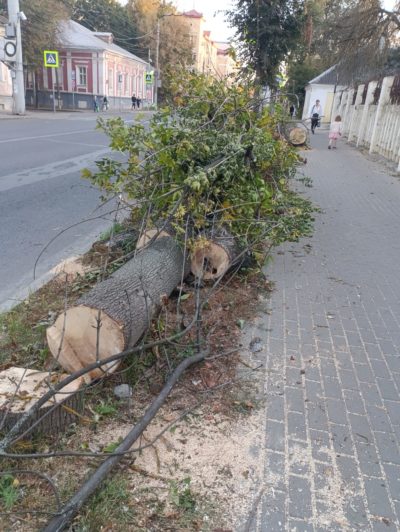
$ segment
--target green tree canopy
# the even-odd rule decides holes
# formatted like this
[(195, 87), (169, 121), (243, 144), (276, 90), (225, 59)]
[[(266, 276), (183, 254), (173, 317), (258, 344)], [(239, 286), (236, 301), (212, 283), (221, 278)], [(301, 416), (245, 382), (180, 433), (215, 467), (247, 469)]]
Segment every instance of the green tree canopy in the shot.
[(141, 46), (146, 48), (149, 52), (155, 66), (157, 41), (157, 23), (159, 20), (160, 28), (159, 57), (159, 64), (161, 75), (167, 69), (179, 65), (183, 65), (190, 64), (192, 57), (192, 47), (189, 40), (189, 29), (185, 20), (177, 10), (173, 3), (163, 0), (129, 0), (127, 6), (128, 11), (134, 20), (139, 30)]
[(228, 12), (228, 19), (232, 27), (236, 28), (236, 36), (238, 49), (242, 59), (243, 64), (255, 71), (257, 78), (260, 83), (272, 86), (276, 85), (276, 77), (280, 65), (296, 47), (300, 41), (304, 18), (304, 1), (300, 0), (236, 0), (234, 8)]
[(122, 6), (117, 0), (68, 0), (72, 5), (72, 19), (93, 31), (98, 31), (111, 32), (114, 37), (114, 42), (125, 49), (134, 54), (142, 57), (147, 58), (147, 50), (142, 45), (141, 41), (137, 39), (138, 35), (138, 30), (137, 25), (126, 6)]

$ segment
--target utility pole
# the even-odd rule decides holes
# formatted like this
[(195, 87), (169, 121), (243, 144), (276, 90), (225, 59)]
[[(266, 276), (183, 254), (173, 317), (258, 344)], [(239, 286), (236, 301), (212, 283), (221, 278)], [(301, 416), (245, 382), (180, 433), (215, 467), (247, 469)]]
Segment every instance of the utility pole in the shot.
[(155, 70), (154, 77), (155, 84), (154, 95), (154, 102), (156, 109), (158, 105), (158, 95), (159, 73), (159, 59), (160, 37), (160, 17), (158, 17), (157, 20), (157, 24), (156, 45)]
[(16, 34), (16, 54), (15, 69), (12, 71), (13, 75), (12, 79), (13, 83), (13, 114), (21, 115), (25, 114), (25, 101), (24, 78), (22, 56), (21, 24), (21, 13), (19, 7), (19, 0), (8, 0), (8, 16), (9, 22), (15, 26)]

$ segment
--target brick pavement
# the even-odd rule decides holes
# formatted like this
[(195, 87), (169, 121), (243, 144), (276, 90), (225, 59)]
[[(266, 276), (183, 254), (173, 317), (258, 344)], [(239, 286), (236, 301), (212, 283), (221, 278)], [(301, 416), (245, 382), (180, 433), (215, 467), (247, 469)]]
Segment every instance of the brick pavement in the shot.
[(308, 164), (304, 171), (315, 181), (313, 187), (306, 192), (324, 212), (317, 215), (314, 238), (287, 245), (275, 252), (273, 263), (268, 266), (267, 275), (277, 285), (269, 303), (269, 313), (258, 320), (253, 334), (265, 338), (267, 351), (265, 392), (267, 397), (264, 477), (256, 518), (246, 529), (267, 532), (290, 531), (400, 531), (400, 274), (400, 179), (342, 142), (337, 151), (327, 151), (327, 134), (319, 132), (312, 139), (314, 149), (307, 154)]

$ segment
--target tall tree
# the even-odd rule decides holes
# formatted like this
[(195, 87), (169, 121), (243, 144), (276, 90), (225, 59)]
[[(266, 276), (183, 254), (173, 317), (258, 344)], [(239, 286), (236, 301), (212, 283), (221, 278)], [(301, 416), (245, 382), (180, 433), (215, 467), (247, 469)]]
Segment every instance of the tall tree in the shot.
[(93, 31), (99, 31), (110, 32), (113, 34), (115, 43), (136, 55), (146, 56), (145, 50), (137, 39), (138, 35), (138, 28), (134, 20), (126, 6), (122, 6), (117, 0), (68, 0), (72, 5), (72, 19)]
[(396, 2), (394, 9), (390, 10), (384, 8), (381, 0), (327, 0), (326, 15), (322, 30), (321, 50), (324, 55), (330, 58), (331, 65), (338, 62), (342, 71), (354, 79), (367, 77), (385, 68), (389, 56), (394, 54), (390, 51), (399, 46), (400, 24), (400, 0)]
[[(55, 47), (57, 43), (58, 26), (60, 21), (69, 18), (68, 6), (61, 0), (20, 0), (20, 9), (25, 13), (27, 20), (21, 24), (22, 30), (23, 56), (23, 61), (32, 70), (43, 63), (43, 50)], [(7, 0), (0, 0), (0, 13), (7, 15)]]
[(141, 46), (149, 50), (154, 65), (157, 52), (157, 26), (159, 22), (160, 31), (158, 47), (159, 55), (159, 64), (161, 73), (172, 66), (190, 64), (192, 60), (192, 49), (189, 37), (189, 29), (186, 21), (177, 10), (175, 6), (170, 2), (163, 0), (129, 0), (127, 6), (138, 27), (140, 35), (139, 41)]
[(227, 13), (231, 26), (236, 28), (236, 34), (237, 44), (243, 63), (254, 70), (258, 80), (261, 84), (276, 85), (276, 77), (282, 61), (286, 59), (292, 50), (298, 45), (304, 21), (304, 1), (300, 0), (236, 0), (234, 8)]

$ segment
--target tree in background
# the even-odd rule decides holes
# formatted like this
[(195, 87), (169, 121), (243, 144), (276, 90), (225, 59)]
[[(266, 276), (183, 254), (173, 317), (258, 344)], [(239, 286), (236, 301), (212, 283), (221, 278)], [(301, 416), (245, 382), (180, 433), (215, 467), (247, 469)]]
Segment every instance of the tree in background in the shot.
[(263, 85), (267, 84), (271, 87), (276, 86), (276, 78), (281, 64), (299, 44), (304, 21), (304, 1), (300, 0), (236, 0), (234, 8), (227, 13), (228, 19), (232, 27), (236, 28), (237, 47), (243, 63), (255, 72), (258, 82)]
[(342, 74), (350, 80), (358, 81), (369, 77), (381, 71), (385, 71), (388, 64), (388, 58), (393, 55), (393, 49), (399, 46), (400, 18), (400, 1), (397, 1), (394, 10), (384, 9), (380, 0), (326, 0), (325, 19), (323, 25), (321, 37), (321, 51), (331, 64), (338, 64)]
[(157, 23), (159, 20), (160, 26), (159, 57), (160, 69), (161, 73), (167, 69), (179, 65), (187, 65), (191, 63), (192, 59), (192, 49), (189, 37), (189, 30), (185, 19), (181, 17), (175, 6), (171, 2), (167, 2), (162, 0), (129, 0), (127, 6), (127, 10), (137, 25), (139, 33), (141, 46), (148, 50), (155, 66), (157, 41)]
[[(43, 50), (56, 47), (59, 21), (69, 18), (68, 2), (60, 0), (20, 0), (20, 8), (25, 14), (28, 20), (21, 24), (22, 30), (23, 52), (23, 59), (24, 63), (30, 70), (34, 70), (43, 64)], [(0, 0), (0, 13), (7, 16), (7, 0)]]
[(127, 7), (122, 5), (116, 0), (67, 0), (72, 6), (72, 19), (93, 31), (99, 31), (110, 32), (113, 34), (115, 43), (132, 53), (146, 59), (148, 55), (146, 47), (143, 47), (140, 39), (138, 39), (138, 28), (136, 23)]
[[(323, 30), (326, 13), (326, 8), (327, 0), (305, 0), (304, 5), (304, 12), (303, 25), (301, 29), (301, 36), (295, 49), (293, 50), (287, 63), (287, 67), (288, 81), (286, 85), (286, 92), (297, 95), (300, 110), (304, 106), (305, 92), (305, 88), (308, 82), (326, 69), (331, 66), (329, 58), (323, 56), (321, 45), (321, 37)], [(293, 103), (297, 104), (296, 97), (289, 96)]]

